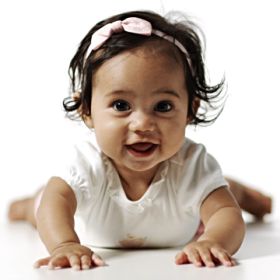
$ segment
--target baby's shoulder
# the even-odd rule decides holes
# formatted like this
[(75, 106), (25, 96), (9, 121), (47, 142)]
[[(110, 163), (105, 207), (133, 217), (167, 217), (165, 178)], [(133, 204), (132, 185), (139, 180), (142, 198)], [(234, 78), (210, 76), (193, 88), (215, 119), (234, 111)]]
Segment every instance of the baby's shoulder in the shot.
[(186, 162), (194, 161), (194, 162), (203, 156), (207, 154), (208, 154), (206, 149), (204, 145), (200, 143), (198, 143), (194, 141), (189, 138), (185, 138), (184, 142), (181, 148), (176, 156), (178, 160), (182, 164)]
[(185, 138), (185, 140), (180, 150), (174, 157), (171, 161), (176, 164), (173, 164), (173, 171), (176, 172), (176, 176), (186, 179), (191, 179), (197, 181), (199, 177), (204, 177), (217, 172), (221, 170), (219, 164), (213, 156), (207, 152), (207, 150), (203, 144), (197, 143), (189, 138)]
[(63, 162), (67, 165), (79, 165), (85, 167), (89, 167), (95, 165), (100, 165), (102, 161), (102, 154), (98, 146), (94, 135), (90, 135), (85, 133), (81, 137), (72, 139), (68, 139), (64, 144), (61, 152), (63, 156)]

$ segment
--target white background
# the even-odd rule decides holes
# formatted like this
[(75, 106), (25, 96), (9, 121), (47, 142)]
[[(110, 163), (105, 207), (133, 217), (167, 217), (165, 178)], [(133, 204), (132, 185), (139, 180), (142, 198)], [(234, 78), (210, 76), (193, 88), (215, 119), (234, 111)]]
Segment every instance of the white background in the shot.
[(221, 0), (162, 0), (120, 1), (108, 0), (97, 1), (91, 0), (40, 0), (0, 0), (0, 114), (0, 216), (0, 221), (5, 220), (5, 214), (9, 201), (16, 197), (33, 193), (46, 175), (47, 166), (56, 161), (55, 155), (67, 139), (66, 135), (71, 135), (75, 125), (64, 119), (61, 103), (63, 98), (68, 95), (68, 84), (67, 67), (81, 39), (94, 24), (105, 17), (128, 10), (145, 9), (163, 13), (173, 10), (181, 10), (187, 13), (202, 27), (206, 36), (207, 48), (206, 57), (209, 74), (212, 82), (217, 82), (225, 74), (228, 85), (228, 97), (224, 111), (215, 124), (206, 128), (188, 129), (186, 133), (194, 139), (205, 144), (210, 152), (218, 159), (223, 168), (225, 174), (233, 176), (272, 195), (275, 201), (274, 215), (280, 217), (280, 196), (278, 176), (280, 151), (279, 144), (279, 84), (280, 46), (279, 29), (280, 23), (278, 1), (238, 0), (225, 1)]

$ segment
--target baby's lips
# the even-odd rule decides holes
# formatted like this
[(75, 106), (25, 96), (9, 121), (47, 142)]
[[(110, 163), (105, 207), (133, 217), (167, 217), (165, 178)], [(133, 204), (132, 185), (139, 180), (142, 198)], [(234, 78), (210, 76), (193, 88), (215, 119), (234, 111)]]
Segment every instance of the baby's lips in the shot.
[(142, 142), (144, 143), (137, 143), (130, 145), (128, 145), (128, 147), (136, 151), (140, 151), (141, 152), (146, 151), (152, 148), (155, 144), (146, 142)]

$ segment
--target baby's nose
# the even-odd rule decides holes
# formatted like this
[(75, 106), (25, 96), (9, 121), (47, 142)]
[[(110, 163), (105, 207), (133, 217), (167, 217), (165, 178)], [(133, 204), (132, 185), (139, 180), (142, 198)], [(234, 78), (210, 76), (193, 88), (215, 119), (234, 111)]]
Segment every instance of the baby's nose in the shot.
[(134, 132), (138, 131), (145, 132), (151, 132), (155, 130), (156, 124), (154, 117), (147, 113), (143, 112), (134, 112), (130, 122), (130, 130), (134, 131)]

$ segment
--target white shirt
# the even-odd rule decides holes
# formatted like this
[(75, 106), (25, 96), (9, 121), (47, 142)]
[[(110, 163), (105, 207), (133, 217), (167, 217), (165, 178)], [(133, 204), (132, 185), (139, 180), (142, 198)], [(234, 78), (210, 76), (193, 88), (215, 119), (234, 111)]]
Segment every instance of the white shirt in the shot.
[(94, 133), (92, 133), (91, 138), (75, 145), (73, 154), (67, 161), (66, 166), (56, 175), (66, 181), (75, 193), (77, 201), (77, 210), (76, 215), (80, 217), (84, 225), (84, 239), (83, 243), (98, 247), (118, 248), (123, 247), (167, 247), (185, 245), (195, 236), (200, 220), (199, 212), (202, 201), (214, 190), (227, 185), (217, 161), (207, 153), (203, 145), (195, 143), (187, 138), (178, 153), (168, 160), (162, 163), (153, 181), (144, 195), (137, 201), (132, 201), (127, 198), (120, 181), (118, 174), (111, 161), (100, 150), (96, 142)]

